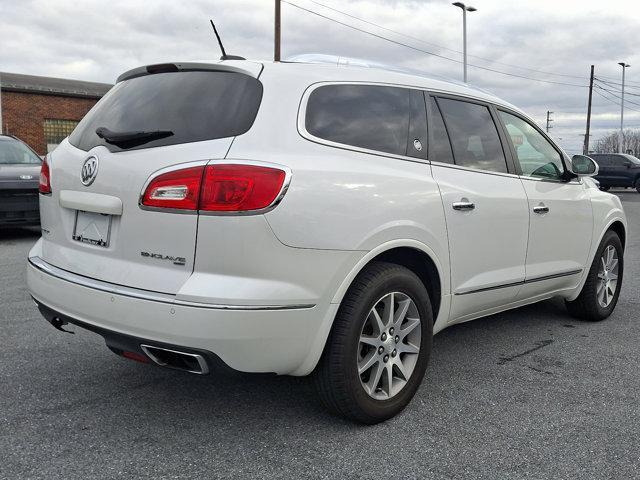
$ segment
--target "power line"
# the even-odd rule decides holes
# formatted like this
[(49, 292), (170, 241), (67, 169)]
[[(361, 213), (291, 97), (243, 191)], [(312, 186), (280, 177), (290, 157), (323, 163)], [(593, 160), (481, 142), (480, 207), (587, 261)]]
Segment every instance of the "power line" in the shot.
[[(598, 76), (602, 79), (617, 80), (619, 80), (619, 77), (616, 77), (601, 75)], [(636, 82), (632, 81), (625, 80), (625, 86), (628, 83), (632, 85), (636, 85), (640, 86), (640, 82), (634, 81)], [(619, 82), (618, 85), (621, 85)]]
[[(286, 0), (282, 0), (282, 2), (312, 14), (333, 22), (379, 39), (417, 51), (446, 60), (460, 64), (464, 63), (446, 56), (425, 50), (406, 43), (400, 42), (360, 28), (324, 15)], [(469, 63), (468, 66), (487, 71), (517, 78), (551, 84), (577, 87), (584, 88), (589, 88), (585, 85), (570, 83), (560, 82), (549, 80), (538, 79), (517, 74), (502, 71)]]
[[(596, 76), (596, 80), (613, 88), (617, 88), (620, 89), (622, 85), (621, 83), (604, 80)], [(628, 85), (626, 81), (625, 82), (625, 89), (629, 88), (632, 89), (636, 89), (640, 90), (640, 86), (638, 86)]]
[[(606, 88), (608, 86), (604, 86), (596, 84), (597, 87), (610, 93), (617, 94), (621, 94), (622, 92), (623, 91), (617, 89), (612, 91), (612, 87)], [(625, 86), (625, 96), (631, 96), (640, 97), (640, 94), (635, 93), (631, 93), (627, 91)]]
[[(416, 41), (423, 44), (432, 46), (456, 53), (461, 54), (463, 53), (459, 51), (442, 45), (426, 41), (420, 38), (402, 33), (375, 23), (365, 19), (343, 11), (315, 0), (306, 0), (319, 6), (348, 17), (383, 30), (390, 32), (396, 35)], [(584, 81), (584, 77), (576, 75), (567, 74), (552, 72), (516, 65), (505, 63), (482, 57), (475, 55), (469, 54), (467, 56), (495, 64), (542, 74), (579, 79)]]
[[(605, 89), (600, 86), (596, 85), (595, 87), (600, 90), (606, 91), (611, 95), (620, 100), (622, 100), (622, 97), (617, 95), (616, 93), (610, 90)], [(625, 99), (625, 104), (631, 104), (640, 107), (640, 103), (637, 103), (630, 100)]]
[[(598, 90), (594, 90), (594, 92), (603, 98), (607, 100), (611, 103), (615, 105), (619, 106), (619, 102), (618, 102), (615, 100), (613, 100)], [(627, 109), (640, 113), (640, 110), (632, 108), (633, 107), (626, 107)]]

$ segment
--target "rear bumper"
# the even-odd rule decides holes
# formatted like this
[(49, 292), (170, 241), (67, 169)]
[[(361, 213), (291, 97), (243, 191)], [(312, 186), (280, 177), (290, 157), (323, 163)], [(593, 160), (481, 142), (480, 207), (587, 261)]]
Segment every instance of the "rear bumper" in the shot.
[(23, 189), (17, 190), (4, 189), (0, 191), (0, 225), (37, 225), (40, 223), (39, 205), (39, 199), (37, 190), (32, 191)]
[(219, 368), (220, 362), (234, 370), (245, 372), (304, 375), (309, 373), (315, 363), (310, 357), (317, 349), (318, 332), (327, 316), (333, 317), (338, 305), (313, 306), (258, 309), (254, 306), (233, 306), (189, 305), (161, 297), (153, 300), (141, 298), (150, 292), (136, 290), (141, 296), (135, 296), (136, 291), (115, 285), (108, 291), (57, 276), (53, 266), (49, 272), (37, 256), (29, 260), (27, 271), (28, 287), (34, 299), (42, 308), (45, 317), (57, 316), (64, 320), (102, 335), (110, 347), (139, 353), (142, 342), (203, 354), (211, 368)]

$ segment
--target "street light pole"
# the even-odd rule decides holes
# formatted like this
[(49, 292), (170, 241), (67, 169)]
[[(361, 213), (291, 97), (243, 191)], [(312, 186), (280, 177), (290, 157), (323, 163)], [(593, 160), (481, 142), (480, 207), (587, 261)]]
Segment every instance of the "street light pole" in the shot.
[(622, 86), (621, 105), (620, 128), (618, 139), (619, 146), (618, 151), (620, 153), (624, 153), (623, 146), (623, 130), (624, 108), (625, 81), (625, 74), (626, 68), (630, 67), (630, 65), (622, 62), (617, 63), (622, 67)]
[(464, 83), (467, 83), (468, 76), (467, 75), (467, 38), (466, 15), (467, 12), (473, 12), (478, 10), (474, 7), (468, 6), (461, 2), (455, 2), (451, 4), (462, 9), (463, 15), (463, 73)]

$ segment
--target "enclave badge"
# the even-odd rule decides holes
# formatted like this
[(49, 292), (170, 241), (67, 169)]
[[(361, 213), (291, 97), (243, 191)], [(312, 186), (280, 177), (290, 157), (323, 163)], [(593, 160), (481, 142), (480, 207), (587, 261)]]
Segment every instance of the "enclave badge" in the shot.
[(185, 265), (187, 260), (183, 257), (176, 257), (168, 255), (153, 253), (142, 251), (141, 256), (158, 260), (163, 260), (172, 261), (176, 265)]
[(83, 185), (87, 186), (91, 185), (94, 181), (97, 175), (98, 171), (98, 159), (95, 155), (87, 158), (84, 162), (82, 166), (81, 173), (81, 180)]

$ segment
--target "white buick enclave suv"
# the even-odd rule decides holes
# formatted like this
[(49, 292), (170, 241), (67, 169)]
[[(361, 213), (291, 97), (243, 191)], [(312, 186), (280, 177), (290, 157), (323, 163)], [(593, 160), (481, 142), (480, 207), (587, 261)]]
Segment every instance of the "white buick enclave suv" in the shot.
[(111, 351), (128, 358), (201, 374), (220, 369), (304, 376), (313, 373), (323, 402), (334, 412), (367, 424), (382, 421), (401, 411), (418, 389), (429, 360), (433, 334), (448, 326), (553, 297), (563, 297), (570, 313), (586, 320), (603, 320), (614, 310), (622, 282), (626, 221), (619, 198), (599, 190), (590, 178), (598, 169), (589, 157), (569, 157), (524, 113), (492, 95), (461, 85), (388, 69), (305, 63), (233, 61), (152, 65), (127, 72), (43, 164), (40, 185), (42, 237), (28, 254), (28, 289), (45, 318), (61, 331), (70, 323), (102, 335)]

